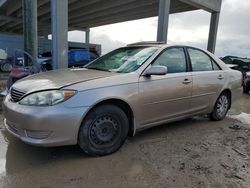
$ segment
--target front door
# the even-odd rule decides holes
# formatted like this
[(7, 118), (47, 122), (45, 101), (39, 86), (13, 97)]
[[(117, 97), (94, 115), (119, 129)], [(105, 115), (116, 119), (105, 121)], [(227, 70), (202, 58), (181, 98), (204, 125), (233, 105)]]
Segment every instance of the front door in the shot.
[(148, 77), (142, 75), (139, 80), (139, 101), (141, 111), (138, 118), (140, 127), (148, 126), (152, 125), (172, 119), (176, 117), (185, 116), (187, 113), (189, 108), (192, 91), (192, 80), (191, 73), (187, 71), (187, 66), (185, 53), (183, 48), (179, 47), (177, 48), (168, 48), (162, 53), (156, 59), (150, 66), (160, 65), (162, 66), (166, 66), (169, 72), (165, 75), (160, 76), (156, 75), (152, 75)]

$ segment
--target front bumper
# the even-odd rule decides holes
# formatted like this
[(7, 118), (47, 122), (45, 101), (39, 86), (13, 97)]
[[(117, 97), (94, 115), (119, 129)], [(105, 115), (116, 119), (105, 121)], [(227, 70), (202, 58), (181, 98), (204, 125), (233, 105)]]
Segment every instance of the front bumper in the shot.
[(81, 107), (73, 108), (65, 107), (62, 103), (54, 106), (44, 107), (26, 106), (15, 103), (9, 101), (9, 96), (7, 96), (3, 103), (3, 111), (5, 119), (4, 121), (6, 129), (13, 135), (17, 137), (26, 143), (34, 145), (43, 146), (53, 146), (72, 145), (77, 144), (78, 132), (83, 118), (85, 114), (88, 110), (88, 107)]

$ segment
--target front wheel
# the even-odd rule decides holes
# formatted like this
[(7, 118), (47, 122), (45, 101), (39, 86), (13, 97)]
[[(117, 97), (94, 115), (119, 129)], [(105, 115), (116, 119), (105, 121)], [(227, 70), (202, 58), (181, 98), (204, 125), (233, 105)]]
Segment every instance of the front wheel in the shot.
[(123, 110), (116, 106), (112, 105), (101, 105), (101, 106), (94, 108), (86, 117), (83, 121), (79, 131), (78, 142), (79, 145), (84, 152), (92, 156), (102, 156), (110, 154), (118, 150), (123, 144), (128, 134), (129, 128), (129, 122), (127, 117)]
[(211, 114), (210, 115), (210, 119), (214, 121), (219, 121), (224, 119), (230, 107), (230, 103), (231, 103), (229, 95), (226, 93), (222, 93), (217, 100), (213, 110)]

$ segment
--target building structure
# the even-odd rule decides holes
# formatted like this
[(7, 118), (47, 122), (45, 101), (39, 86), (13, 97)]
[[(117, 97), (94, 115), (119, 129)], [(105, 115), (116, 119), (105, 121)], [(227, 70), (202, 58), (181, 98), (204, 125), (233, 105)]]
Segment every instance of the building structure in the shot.
[(35, 48), (36, 44), (37, 36), (33, 33), (28, 34), (28, 31), (32, 30), (36, 32), (37, 27), (37, 35), (46, 37), (48, 34), (52, 33), (53, 64), (55, 68), (62, 68), (67, 66), (67, 51), (68, 47), (67, 36), (67, 31), (76, 30), (85, 31), (86, 35), (86, 43), (89, 43), (90, 28), (104, 25), (133, 20), (151, 17), (158, 16), (158, 26), (156, 39), (160, 42), (167, 42), (167, 38), (169, 18), (169, 14), (202, 9), (211, 13), (210, 29), (209, 32), (207, 49), (213, 53), (215, 50), (218, 26), (222, 0), (125, 0), (90, 0), (88, 1), (78, 0), (0, 0), (0, 33), (15, 34), (21, 34), (25, 31), (24, 45), (28, 45), (27, 49)]

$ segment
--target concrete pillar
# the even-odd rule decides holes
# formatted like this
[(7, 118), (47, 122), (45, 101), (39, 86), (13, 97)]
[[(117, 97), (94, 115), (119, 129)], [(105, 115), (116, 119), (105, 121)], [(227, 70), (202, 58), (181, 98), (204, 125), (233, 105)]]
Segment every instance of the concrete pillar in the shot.
[(158, 22), (157, 39), (158, 42), (162, 42), (167, 43), (168, 27), (169, 22), (170, 4), (170, 0), (159, 0), (159, 9)]
[(68, 67), (68, 0), (51, 0), (51, 10), (52, 30), (52, 57), (53, 69), (66, 68)]
[[(24, 0), (22, 1), (23, 19), (23, 28), (24, 46), (24, 50), (30, 54), (33, 58), (36, 58), (38, 53), (38, 48), (37, 29), (37, 0)], [(26, 55), (25, 57), (25, 66), (31, 65), (33, 63), (28, 61), (30, 61), (30, 60)]]
[(89, 44), (90, 40), (90, 29), (86, 29), (85, 34), (85, 43), (88, 44)]
[(210, 26), (209, 35), (207, 50), (211, 52), (212, 53), (216, 52), (215, 51), (215, 49), (217, 37), (218, 28), (219, 20), (220, 13), (219, 12), (215, 12), (211, 14)]

